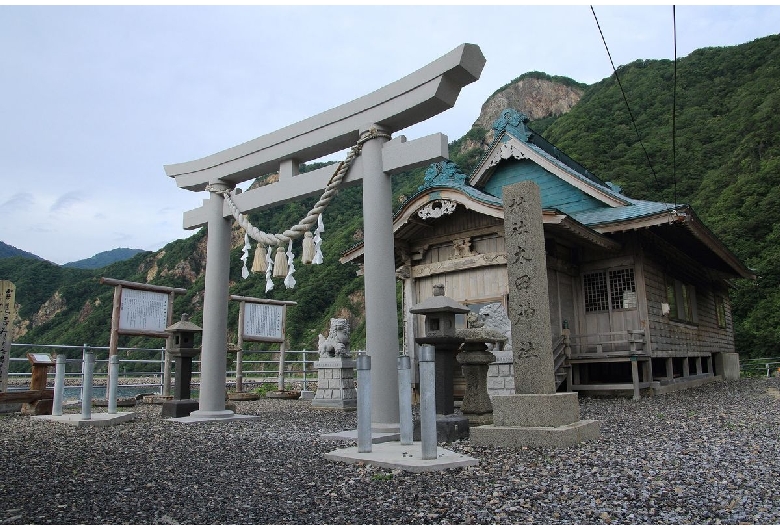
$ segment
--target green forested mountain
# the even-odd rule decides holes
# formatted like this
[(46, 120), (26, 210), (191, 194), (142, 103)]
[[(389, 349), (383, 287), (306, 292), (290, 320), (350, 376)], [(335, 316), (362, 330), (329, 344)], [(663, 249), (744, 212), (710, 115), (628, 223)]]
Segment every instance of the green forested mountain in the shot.
[(43, 259), (36, 255), (17, 248), (0, 241), (0, 259), (4, 258), (20, 256), (35, 259)]
[[(613, 76), (588, 88), (579, 103), (567, 114), (551, 122), (542, 135), (604, 180), (620, 184), (631, 197), (690, 204), (714, 233), (758, 275), (758, 282), (736, 281), (732, 295), (737, 351), (755, 357), (778, 355), (775, 345), (780, 337), (780, 222), (780, 34), (735, 47), (701, 49), (678, 61), (676, 94), (673, 62), (638, 60), (617, 70), (647, 156), (639, 142), (620, 89)], [(676, 105), (674, 129), (672, 119), (673, 101)]]
[[(623, 92), (613, 76), (587, 87), (580, 101), (565, 115), (532, 121), (531, 127), (603, 180), (619, 184), (630, 197), (691, 204), (708, 226), (760, 277), (757, 281), (735, 281), (732, 298), (738, 352), (753, 357), (776, 355), (774, 345), (780, 337), (780, 232), (777, 216), (780, 200), (780, 36), (775, 35), (735, 47), (701, 49), (678, 61), (675, 92), (674, 62), (666, 60), (639, 60), (618, 69)], [(145, 252), (95, 271), (66, 269), (44, 262), (22, 258), (0, 259), (0, 277), (17, 283), (17, 302), (21, 303), (18, 342), (82, 344), (108, 344), (112, 289), (98, 283), (101, 276), (189, 289), (187, 294), (176, 299), (174, 313), (188, 312), (199, 325), (202, 321), (203, 272), (205, 265), (205, 229), (186, 239), (175, 241), (156, 253)], [(353, 348), (364, 345), (363, 278), (356, 275), (356, 266), (338, 264), (340, 254), (362, 239), (361, 187), (342, 190), (325, 212), (324, 252), (326, 263), (319, 266), (296, 265), (297, 288), (288, 291), (277, 278), (273, 292), (264, 293), (265, 275), (253, 274), (245, 280), (241, 278), (242, 230), (236, 227), (231, 260), (231, 293), (255, 297), (293, 300), (299, 303), (288, 311), (288, 334), (291, 349), (315, 349), (318, 333), (326, 333), (330, 317), (341, 316), (351, 319)], [(304, 217), (316, 198), (249, 215), (251, 222), (266, 232), (280, 232)], [(481, 156), (487, 132), (477, 127), (450, 145), (451, 158), (468, 174)], [(422, 181), (424, 169), (394, 178), (395, 198), (412, 195)], [(238, 304), (230, 304), (229, 340), (235, 341)], [(123, 337), (124, 344), (161, 345), (161, 340)], [(521, 79), (530, 75), (507, 72), (507, 79)]]
[(89, 258), (63, 264), (62, 267), (85, 269), (96, 269), (101, 268), (116, 262), (126, 260), (143, 251), (142, 249), (118, 248), (101, 252)]

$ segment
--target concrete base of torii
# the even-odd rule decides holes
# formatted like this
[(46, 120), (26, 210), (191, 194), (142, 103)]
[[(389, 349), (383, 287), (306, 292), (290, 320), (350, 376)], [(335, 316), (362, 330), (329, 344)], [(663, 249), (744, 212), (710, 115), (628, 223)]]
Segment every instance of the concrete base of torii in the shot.
[(136, 412), (119, 412), (117, 413), (92, 413), (89, 419), (85, 419), (81, 413), (64, 414), (57, 416), (49, 415), (30, 416), (37, 420), (64, 423), (75, 426), (85, 426), (108, 427), (136, 419)]
[(493, 424), (470, 428), (470, 440), (473, 445), (515, 448), (526, 447), (567, 447), (585, 441), (598, 439), (600, 432), (600, 422), (596, 420), (581, 420), (577, 393), (558, 393), (554, 394), (519, 394), (493, 397)]
[(388, 469), (399, 469), (415, 473), (439, 471), (449, 469), (474, 466), (480, 464), (477, 459), (448, 450), (441, 447), (437, 447), (435, 459), (422, 459), (422, 449), (421, 442), (415, 442), (410, 445), (403, 445), (399, 442), (387, 442), (373, 445), (371, 452), (363, 453), (359, 452), (357, 447), (342, 448), (323, 455), (325, 459), (333, 461), (361, 464), (369, 464)]

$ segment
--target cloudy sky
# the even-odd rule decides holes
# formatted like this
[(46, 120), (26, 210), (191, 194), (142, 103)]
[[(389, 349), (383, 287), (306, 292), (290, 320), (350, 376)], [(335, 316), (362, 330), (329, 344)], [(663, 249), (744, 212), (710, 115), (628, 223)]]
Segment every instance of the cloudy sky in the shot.
[[(199, 206), (207, 194), (180, 190), (164, 172), (162, 165), (189, 161), (232, 147), (368, 93), (418, 69), (465, 42), (479, 45), (487, 61), (481, 79), (463, 89), (455, 108), (402, 132), (409, 139), (440, 131), (454, 141), (468, 131), (483, 103), (495, 90), (525, 72), (537, 70), (591, 84), (613, 73), (590, 6), (374, 6), (339, 6), (158, 7), (154, 6), (0, 7), (0, 216), (0, 240), (59, 264), (118, 247), (156, 250), (172, 240), (192, 235), (182, 229), (182, 212)], [(678, 6), (676, 10), (677, 54), (680, 58), (701, 47), (736, 45), (778, 32), (780, 25), (780, 6), (721, 6)], [(671, 5), (645, 7), (595, 6), (595, 11), (616, 66), (638, 59), (674, 58), (674, 31)]]

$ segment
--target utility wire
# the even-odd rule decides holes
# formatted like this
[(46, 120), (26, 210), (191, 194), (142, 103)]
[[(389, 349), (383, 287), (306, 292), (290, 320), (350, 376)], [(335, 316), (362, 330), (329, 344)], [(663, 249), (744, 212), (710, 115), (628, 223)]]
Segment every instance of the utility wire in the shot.
[(662, 189), (659, 182), (657, 175), (654, 169), (648, 153), (641, 138), (625, 92), (619, 77), (612, 58), (593, 6), (591, 5), (590, 7), (610, 61), (616, 79), (628, 111), (635, 133), (645, 155), (646, 159), (659, 191)]

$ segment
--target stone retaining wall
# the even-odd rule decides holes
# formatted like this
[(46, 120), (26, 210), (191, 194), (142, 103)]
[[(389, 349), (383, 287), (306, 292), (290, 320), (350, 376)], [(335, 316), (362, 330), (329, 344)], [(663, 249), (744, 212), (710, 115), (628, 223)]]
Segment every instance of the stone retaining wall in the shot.
[(487, 389), (490, 396), (496, 396), (511, 395), (515, 394), (513, 355), (512, 351), (493, 351), (496, 358), (496, 362), (489, 364), (488, 373)]

